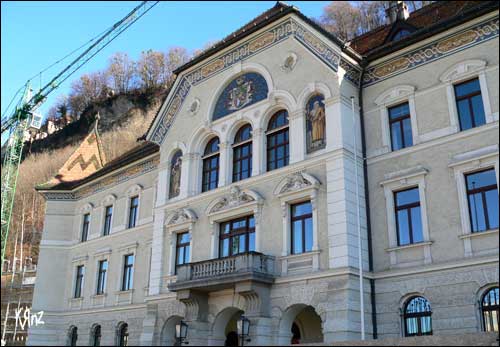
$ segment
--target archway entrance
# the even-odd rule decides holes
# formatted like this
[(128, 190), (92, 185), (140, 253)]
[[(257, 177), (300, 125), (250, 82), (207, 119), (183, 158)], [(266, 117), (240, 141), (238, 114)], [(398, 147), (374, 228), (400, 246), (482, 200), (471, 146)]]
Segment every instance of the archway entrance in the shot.
[(212, 331), (211, 346), (239, 346), (239, 341), (237, 331), (237, 323), (238, 319), (242, 316), (244, 312), (237, 308), (233, 307), (229, 307), (221, 311), (217, 316), (214, 322)]
[(297, 304), (288, 308), (284, 313), (280, 322), (279, 333), (279, 345), (283, 345), (305, 343), (319, 343), (323, 342), (322, 322), (320, 317), (315, 311), (314, 307), (303, 304)]
[(175, 336), (175, 329), (176, 325), (180, 323), (182, 319), (182, 317), (178, 316), (171, 316), (166, 320), (164, 324), (161, 332), (160, 343), (161, 346), (178, 346), (180, 345)]

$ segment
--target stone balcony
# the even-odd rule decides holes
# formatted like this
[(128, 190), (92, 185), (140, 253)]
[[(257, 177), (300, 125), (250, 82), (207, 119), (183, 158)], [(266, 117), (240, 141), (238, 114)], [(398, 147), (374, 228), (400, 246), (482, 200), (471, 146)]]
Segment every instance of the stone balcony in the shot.
[(274, 257), (255, 252), (247, 253), (225, 258), (208, 260), (184, 265), (178, 268), (176, 281), (167, 285), (170, 291), (178, 291), (187, 289), (207, 292), (231, 288), (237, 283), (242, 282), (255, 282), (263, 284), (272, 284), (276, 274)]

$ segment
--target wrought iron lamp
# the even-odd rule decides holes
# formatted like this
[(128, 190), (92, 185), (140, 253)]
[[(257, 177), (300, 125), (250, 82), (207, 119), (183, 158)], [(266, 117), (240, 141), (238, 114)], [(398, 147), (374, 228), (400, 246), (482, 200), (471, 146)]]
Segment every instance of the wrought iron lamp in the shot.
[(185, 341), (187, 337), (188, 326), (185, 322), (181, 320), (180, 323), (176, 324), (175, 329), (175, 336), (177, 340), (180, 344), (181, 345), (184, 343), (188, 344)]
[(242, 315), (237, 321), (237, 328), (238, 334), (241, 339), (241, 346), (244, 346), (244, 341), (250, 342), (251, 340), (252, 339), (248, 338), (249, 334), (250, 324), (250, 320), (244, 316)]

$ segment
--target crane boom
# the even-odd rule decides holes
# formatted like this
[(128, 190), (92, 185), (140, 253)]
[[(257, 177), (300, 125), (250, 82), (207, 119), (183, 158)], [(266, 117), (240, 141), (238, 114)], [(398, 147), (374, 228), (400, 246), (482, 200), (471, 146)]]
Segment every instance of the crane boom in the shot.
[(2, 246), (1, 257), (3, 265), (5, 253), (15, 195), (17, 180), (24, 142), (24, 133), (28, 128), (32, 120), (34, 111), (46, 100), (47, 96), (57, 88), (67, 79), (112, 41), (160, 1), (143, 1), (123, 18), (117, 22), (101, 36), (97, 40), (38, 91), (35, 95), (31, 96), (29, 80), (25, 87), (25, 91), (21, 100), (11, 116), (2, 120), (1, 129), (2, 134), (9, 130), (10, 134), (6, 147), (2, 171), (1, 194), (1, 238)]

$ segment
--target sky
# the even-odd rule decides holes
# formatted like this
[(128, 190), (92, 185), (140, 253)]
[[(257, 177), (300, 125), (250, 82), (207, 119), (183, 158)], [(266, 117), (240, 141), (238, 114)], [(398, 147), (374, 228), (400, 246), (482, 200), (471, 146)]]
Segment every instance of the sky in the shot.
[[(123, 17), (141, 2), (138, 1), (1, 1), (1, 109), (3, 118), (6, 107), (19, 88), (23, 86), (27, 80), (106, 29)], [(105, 68), (111, 55), (115, 52), (127, 52), (132, 59), (137, 60), (141, 52), (150, 49), (166, 52), (170, 46), (181, 46), (191, 51), (201, 48), (205, 43), (219, 40), (240, 27), (274, 5), (275, 1), (225, 1), (201, 2), (164, 1), (159, 3), (106, 47), (51, 94), (45, 103), (39, 108), (44, 116), (60, 94), (68, 94), (71, 83), (85, 73), (101, 70)], [(329, 1), (288, 1), (287, 3), (297, 6), (307, 17), (319, 17)], [(74, 55), (32, 80), (32, 85), (35, 90), (44, 85), (77, 56)]]

